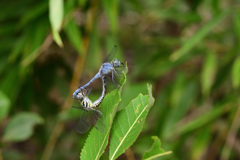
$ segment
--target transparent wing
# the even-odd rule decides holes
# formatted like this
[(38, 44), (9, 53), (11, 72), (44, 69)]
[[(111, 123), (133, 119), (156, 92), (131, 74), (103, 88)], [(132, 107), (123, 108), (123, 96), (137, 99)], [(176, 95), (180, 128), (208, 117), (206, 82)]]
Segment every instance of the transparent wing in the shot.
[(90, 121), (90, 117), (91, 116), (87, 115), (87, 111), (83, 110), (81, 114), (80, 119), (77, 124), (75, 128), (75, 129), (78, 133), (82, 134), (86, 132), (90, 129), (91, 125)]
[(93, 115), (95, 127), (99, 132), (104, 133), (106, 130), (106, 126), (104, 124), (104, 117), (101, 111), (97, 110), (93, 110)]
[(111, 62), (113, 59), (115, 55), (117, 50), (117, 47), (116, 44), (108, 55), (103, 62), (103, 63), (107, 62)]
[(114, 69), (113, 72), (107, 75), (106, 76), (106, 89), (107, 93), (109, 93), (114, 90), (118, 88), (120, 88), (120, 87), (122, 84), (125, 78), (126, 78), (122, 71), (123, 70), (120, 70)]

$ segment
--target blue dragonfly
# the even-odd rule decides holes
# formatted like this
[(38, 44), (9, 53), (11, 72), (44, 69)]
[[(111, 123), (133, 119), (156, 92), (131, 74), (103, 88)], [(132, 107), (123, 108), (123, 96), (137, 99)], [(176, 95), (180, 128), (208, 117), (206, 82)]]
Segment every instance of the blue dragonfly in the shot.
[[(117, 46), (115, 45), (104, 61), (100, 68), (98, 73), (86, 84), (84, 86), (77, 88), (73, 94), (73, 98), (78, 99), (77, 97), (77, 93), (81, 91), (83, 89), (87, 87), (92, 83), (98, 78), (100, 78), (106, 75), (112, 74), (110, 75), (112, 76), (111, 79), (112, 81), (118, 88), (119, 86), (115, 81), (116, 76), (123, 77), (119, 74), (122, 74), (121, 70), (116, 69), (118, 68), (125, 67), (124, 64), (117, 59), (113, 59), (115, 55), (117, 50)], [(114, 76), (114, 74), (115, 74), (117, 75)], [(108, 76), (107, 78), (109, 78)]]
[(105, 132), (106, 128), (106, 127), (104, 124), (104, 117), (102, 113), (99, 109), (98, 107), (101, 103), (106, 93), (106, 76), (101, 77), (103, 85), (102, 95), (96, 101), (92, 102), (88, 97), (88, 96), (92, 89), (88, 88), (90, 90), (84, 89), (77, 93), (76, 98), (80, 103), (81, 105), (81, 107), (75, 106), (72, 107), (75, 108), (83, 110), (81, 114), (80, 119), (77, 124), (75, 128), (75, 129), (78, 133), (82, 134), (86, 132), (90, 129), (91, 125), (90, 119), (93, 118), (95, 128), (101, 132), (101, 133)]

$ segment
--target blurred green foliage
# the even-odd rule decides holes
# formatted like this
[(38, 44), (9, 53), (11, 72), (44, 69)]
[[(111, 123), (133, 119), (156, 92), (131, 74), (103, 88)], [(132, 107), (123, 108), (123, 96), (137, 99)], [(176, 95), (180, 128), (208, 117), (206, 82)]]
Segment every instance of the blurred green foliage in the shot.
[[(1, 152), (0, 156), (7, 160), (18, 159), (77, 159), (88, 135), (79, 135), (74, 129), (79, 118), (80, 112), (72, 111), (72, 93), (78, 86), (87, 83), (98, 71), (100, 66), (107, 54), (114, 45), (118, 45), (117, 58), (127, 63), (129, 70), (127, 75), (128, 79), (126, 84), (122, 90), (122, 97), (118, 110), (125, 108), (139, 93), (147, 93), (146, 86), (147, 82), (153, 84), (153, 97), (155, 97), (155, 104), (150, 110), (143, 126), (143, 130), (132, 146), (117, 159), (141, 159), (153, 144), (151, 137), (156, 135), (161, 140), (162, 148), (173, 153), (162, 158), (175, 160), (182, 159), (204, 159), (208, 160), (219, 159), (223, 160), (232, 159), (240, 159), (239, 142), (240, 111), (239, 104), (240, 62), (239, 58), (240, 48), (240, 2), (236, 0), (199, 0), (195, 1), (159, 0), (144, 1), (140, 0), (119, 1), (97, 0), (59, 0), (40, 1), (26, 0), (16, 1), (0, 1), (0, 134)], [(90, 99), (95, 100), (101, 95), (101, 80), (95, 82), (91, 85), (93, 89), (90, 95)], [(109, 145), (105, 150), (102, 159), (109, 159)], [(19, 133), (20, 138), (14, 139), (10, 133)], [(20, 135), (25, 131), (26, 135)]]

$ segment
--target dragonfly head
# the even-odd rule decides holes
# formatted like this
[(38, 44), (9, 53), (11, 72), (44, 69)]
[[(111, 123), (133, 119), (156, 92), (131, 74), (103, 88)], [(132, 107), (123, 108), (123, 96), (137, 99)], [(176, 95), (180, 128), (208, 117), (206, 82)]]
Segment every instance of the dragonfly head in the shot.
[(84, 96), (82, 93), (77, 93), (76, 98), (77, 99), (81, 101), (83, 100)]
[(121, 63), (118, 59), (115, 59), (112, 61), (113, 67), (119, 67)]

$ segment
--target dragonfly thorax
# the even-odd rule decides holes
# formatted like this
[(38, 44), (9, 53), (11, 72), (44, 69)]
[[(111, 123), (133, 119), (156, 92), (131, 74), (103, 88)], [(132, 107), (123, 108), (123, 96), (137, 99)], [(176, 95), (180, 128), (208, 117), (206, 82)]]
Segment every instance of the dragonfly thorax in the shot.
[(101, 70), (99, 70), (101, 75), (106, 75), (112, 72), (113, 68), (113, 67), (111, 63), (103, 63), (100, 69)]

